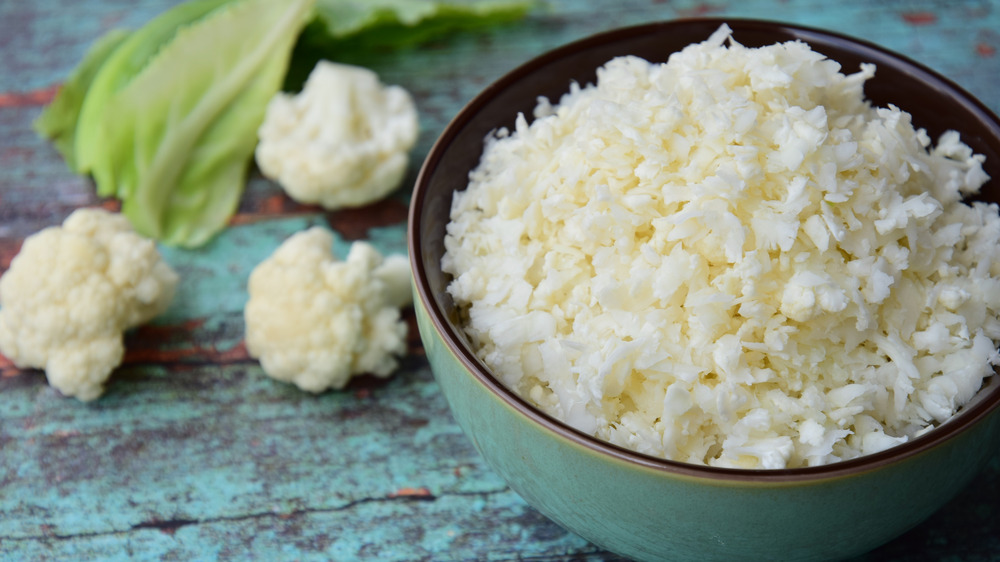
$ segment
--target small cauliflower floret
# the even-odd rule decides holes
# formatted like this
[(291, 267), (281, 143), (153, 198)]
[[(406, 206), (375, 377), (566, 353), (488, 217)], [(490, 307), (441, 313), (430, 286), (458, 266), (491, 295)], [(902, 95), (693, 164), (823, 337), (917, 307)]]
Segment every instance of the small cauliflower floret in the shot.
[(375, 73), (365, 68), (320, 61), (310, 75), (299, 95), (277, 94), (268, 105), (265, 119), (258, 132), (259, 142), (256, 152), (256, 162), (264, 175), (278, 182), (293, 200), (309, 204), (319, 204), (328, 209), (360, 206), (382, 199), (400, 185), (408, 165), (408, 153), (418, 136), (418, 120), (415, 105), (409, 93), (400, 86), (383, 86)]
[(405, 353), (407, 326), (401, 319), (400, 309), (412, 301), (409, 265), (404, 255), (384, 258), (372, 245), (360, 241), (353, 244), (345, 261), (338, 261), (332, 252), (333, 239), (330, 232), (319, 226), (293, 235), (251, 273), (248, 286), (249, 298), (245, 308), (246, 343), (250, 356), (259, 359), (264, 371), (275, 379), (295, 384), (304, 390), (317, 393), (331, 388), (342, 389), (352, 376), (367, 373), (386, 378), (397, 366), (396, 357)]
[(123, 332), (150, 321), (166, 309), (173, 297), (179, 277), (162, 258), (154, 242), (135, 233), (124, 216), (95, 208), (85, 208), (73, 212), (60, 227), (50, 227), (28, 237), (6, 273), (0, 280), (0, 351), (20, 368), (44, 368), (49, 383), (65, 395), (88, 401), (101, 396), (105, 381), (124, 355)]

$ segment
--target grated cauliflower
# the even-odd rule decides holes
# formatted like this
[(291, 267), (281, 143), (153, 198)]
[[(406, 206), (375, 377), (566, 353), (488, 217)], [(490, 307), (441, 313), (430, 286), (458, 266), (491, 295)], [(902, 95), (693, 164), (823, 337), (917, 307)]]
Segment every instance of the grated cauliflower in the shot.
[(123, 332), (147, 322), (166, 310), (175, 292), (179, 277), (161, 257), (154, 242), (135, 233), (125, 217), (97, 208), (85, 208), (74, 211), (61, 226), (47, 228), (28, 237), (6, 273), (0, 279), (0, 351), (17, 366), (44, 369), (49, 383), (65, 395), (89, 402), (103, 394), (103, 384), (124, 355)]
[(973, 396), (1000, 361), (1000, 218), (996, 204), (961, 202), (987, 181), (982, 161), (950, 131), (935, 144), (898, 107), (874, 108), (863, 98), (863, 84), (876, 70), (868, 64), (852, 75), (799, 41), (751, 49), (734, 42), (725, 26), (704, 42), (690, 46), (658, 65), (633, 57), (616, 58), (599, 69), (596, 85), (572, 86), (557, 105), (541, 98), (532, 123), (518, 115), (515, 129), (492, 134), (465, 191), (455, 193), (441, 267), (454, 277), (447, 289), (464, 313), (465, 328), (480, 357), (504, 383), (549, 414), (586, 433), (645, 454), (711, 466), (768, 469), (819, 465), (873, 453), (906, 441), (944, 421)]
[(360, 67), (320, 61), (311, 73), (299, 95), (277, 94), (268, 105), (264, 121), (258, 130), (259, 142), (256, 151), (256, 162), (264, 175), (277, 181), (292, 198), (302, 203), (319, 204), (328, 209), (361, 206), (382, 199), (399, 186), (406, 172), (409, 151), (416, 141), (418, 133), (417, 111), (409, 93), (400, 86), (383, 86), (374, 72)]
[(352, 376), (367, 373), (382, 377), (390, 375), (397, 366), (396, 356), (405, 353), (407, 326), (401, 319), (400, 309), (412, 301), (409, 264), (404, 256), (383, 257), (371, 244), (362, 241), (354, 242), (345, 261), (338, 261), (332, 253), (333, 235), (320, 226), (290, 236), (269, 258), (252, 270), (248, 285), (249, 299), (245, 307), (246, 343), (249, 354), (259, 360), (265, 372), (275, 379), (296, 384), (301, 389), (316, 393), (344, 387)]

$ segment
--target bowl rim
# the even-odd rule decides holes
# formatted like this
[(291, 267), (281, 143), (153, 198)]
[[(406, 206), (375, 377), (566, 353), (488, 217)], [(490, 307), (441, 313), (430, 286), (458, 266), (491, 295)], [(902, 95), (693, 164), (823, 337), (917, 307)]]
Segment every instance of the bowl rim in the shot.
[(447, 348), (482, 386), (508, 406), (557, 438), (617, 461), (676, 476), (694, 477), (718, 482), (776, 484), (794, 482), (831, 480), (884, 468), (930, 451), (972, 428), (1000, 407), (1000, 366), (994, 369), (994, 374), (985, 378), (974, 402), (963, 407), (953, 417), (907, 442), (873, 454), (817, 466), (776, 469), (723, 468), (671, 460), (640, 453), (605, 441), (580, 431), (534, 407), (493, 376), (488, 368), (463, 341), (463, 337), (445, 315), (439, 299), (431, 289), (422, 259), (421, 217), (429, 182), (447, 149), (476, 113), (492, 99), (527, 75), (568, 55), (636, 34), (645, 34), (693, 24), (708, 26), (728, 24), (736, 34), (740, 30), (786, 32), (807, 43), (811, 37), (848, 46), (859, 56), (874, 55), (881, 60), (890, 60), (933, 84), (991, 123), (994, 129), (1000, 132), (1000, 119), (980, 101), (957, 84), (921, 63), (868, 41), (837, 32), (802, 25), (763, 19), (711, 17), (666, 20), (611, 29), (572, 41), (535, 57), (507, 72), (470, 100), (447, 125), (426, 156), (415, 181), (408, 213), (407, 242), (415, 291), (433, 327)]

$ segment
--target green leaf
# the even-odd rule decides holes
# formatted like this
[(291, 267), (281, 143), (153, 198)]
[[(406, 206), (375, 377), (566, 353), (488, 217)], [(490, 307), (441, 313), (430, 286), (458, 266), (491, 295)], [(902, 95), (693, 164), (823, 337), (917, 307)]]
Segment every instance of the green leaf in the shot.
[(306, 29), (296, 49), (285, 87), (289, 90), (299, 90), (317, 61), (324, 59), (350, 62), (351, 57), (361, 53), (413, 47), (458, 31), (470, 31), (519, 20), (539, 3), (535, 0), (479, 0), (467, 1), (445, 0), (317, 0), (317, 17)]
[(213, 11), (200, 20), (182, 28), (132, 80), (107, 100), (108, 113), (115, 117), (103, 119), (106, 161), (123, 203), (122, 211), (139, 232), (172, 245), (192, 247), (201, 245), (222, 229), (235, 211), (246, 182), (247, 168), (257, 140), (256, 132), (263, 119), (267, 104), (281, 86), (293, 45), (312, 13), (314, 0), (238, 0)]
[(78, 120), (85, 96), (101, 66), (117, 47), (129, 36), (129, 31), (122, 29), (116, 29), (105, 34), (91, 45), (80, 64), (76, 67), (60, 88), (56, 96), (33, 123), (36, 132), (41, 136), (52, 141), (56, 148), (62, 155), (71, 169), (76, 169), (76, 161), (74, 143)]
[(482, 0), (471, 2), (428, 0), (318, 0), (317, 13), (331, 38), (347, 38), (364, 39), (372, 45), (395, 47), (409, 46), (434, 35), (429, 32), (473, 26), (488, 25), (520, 18), (533, 6), (534, 2), (525, 0)]
[[(302, 82), (320, 58), (342, 60), (357, 52), (409, 47), (460, 29), (471, 29), (518, 19), (537, 3), (533, 0), (480, 0), (471, 2), (423, 0), (323, 0), (314, 14), (314, 0), (190, 0), (168, 10), (135, 32), (114, 31), (95, 43), (54, 100), (35, 123), (37, 132), (53, 141), (74, 170), (93, 175), (99, 196), (118, 196), (123, 202), (122, 210), (139, 232), (170, 244), (193, 247), (203, 244), (226, 225), (238, 205), (266, 106), (283, 83)], [(293, 47), (296, 57), (294, 69), (289, 68)]]
[(119, 119), (116, 108), (110, 104), (113, 95), (127, 85), (176, 34), (179, 28), (197, 21), (231, 0), (198, 0), (181, 4), (159, 15), (120, 43), (101, 65), (88, 88), (79, 114), (74, 141), (74, 149), (76, 160), (74, 167), (78, 173), (93, 173), (97, 187), (97, 193), (102, 196), (120, 195), (117, 190), (117, 183), (108, 161), (118, 156), (106, 150), (105, 122)]

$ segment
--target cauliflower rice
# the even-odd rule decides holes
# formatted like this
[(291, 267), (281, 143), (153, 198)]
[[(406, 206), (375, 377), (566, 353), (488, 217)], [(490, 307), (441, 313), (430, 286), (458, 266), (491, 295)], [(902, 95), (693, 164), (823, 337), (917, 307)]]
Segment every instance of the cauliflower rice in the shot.
[(874, 453), (904, 442), (952, 416), (979, 388), (1000, 361), (1000, 218), (996, 204), (962, 202), (987, 182), (982, 161), (951, 131), (934, 144), (898, 107), (874, 108), (863, 97), (863, 83), (876, 72), (871, 64), (850, 75), (800, 41), (749, 49), (736, 43), (725, 25), (702, 44), (691, 45), (659, 65), (631, 56), (616, 58), (598, 70), (596, 85), (572, 85), (556, 106), (540, 97), (532, 124), (519, 114), (514, 131), (502, 129), (492, 135), (465, 191), (455, 193), (442, 266), (454, 279), (447, 289), (460, 308), (476, 353), (502, 382), (547, 413), (588, 434), (641, 453), (710, 466), (769, 469), (818, 465)]

